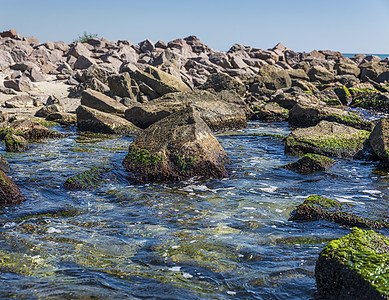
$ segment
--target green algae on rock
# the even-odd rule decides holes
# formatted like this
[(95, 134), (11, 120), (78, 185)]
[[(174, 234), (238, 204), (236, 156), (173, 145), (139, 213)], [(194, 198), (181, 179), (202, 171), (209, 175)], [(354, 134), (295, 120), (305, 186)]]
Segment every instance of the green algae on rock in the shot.
[(29, 145), (25, 138), (24, 138), (21, 136), (13, 134), (7, 134), (4, 139), (4, 141), (7, 153), (8, 152), (18, 152), (16, 153), (24, 152), (29, 149)]
[(3, 171), (0, 170), (0, 206), (5, 206), (10, 205), (17, 204), (25, 200), (25, 199), (20, 190), (18, 186), (14, 183), (12, 179), (6, 175)]
[(92, 189), (97, 187), (104, 180), (104, 176), (109, 170), (101, 168), (96, 168), (96, 167), (91, 169), (77, 175), (68, 178), (64, 184), (65, 187), (73, 189)]
[(166, 181), (171, 182), (184, 180), (195, 176), (204, 177), (226, 177), (227, 173), (225, 167), (228, 157), (224, 150), (214, 136), (209, 128), (194, 108), (190, 106), (157, 122), (150, 126), (138, 135), (130, 146), (128, 154), (122, 163), (130, 174), (130, 179), (138, 183), (149, 182), (161, 182)]
[(299, 173), (308, 174), (313, 173), (319, 171), (325, 171), (329, 169), (334, 163), (335, 165), (335, 160), (321, 155), (308, 153), (301, 158), (297, 161), (283, 166), (285, 169), (294, 171)]
[(357, 228), (353, 228), (352, 232), (348, 235), (330, 242), (322, 251), (316, 264), (315, 271), (316, 282), (318, 290), (318, 299), (389, 299), (389, 239), (385, 236), (379, 234), (371, 230), (364, 230)]
[(333, 122), (321, 121), (320, 123), (312, 127), (295, 129), (286, 139), (285, 151), (290, 154), (298, 155), (307, 153), (311, 153), (342, 158), (353, 158), (362, 152), (362, 150), (366, 149), (366, 142), (369, 136), (369, 132)]
[(311, 195), (305, 199), (305, 201), (296, 208), (289, 220), (294, 221), (312, 221), (325, 220), (348, 226), (357, 226), (363, 228), (368, 228), (377, 229), (389, 227), (388, 222), (377, 220), (372, 220), (358, 216), (352, 213), (344, 211), (345, 205), (337, 201), (316, 195)]

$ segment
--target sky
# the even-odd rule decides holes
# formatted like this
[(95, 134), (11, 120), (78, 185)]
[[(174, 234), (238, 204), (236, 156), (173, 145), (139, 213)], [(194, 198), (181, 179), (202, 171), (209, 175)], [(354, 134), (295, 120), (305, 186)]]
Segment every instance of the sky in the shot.
[(217, 50), (226, 51), (235, 43), (265, 49), (271, 48), (279, 42), (293, 50), (310, 52), (314, 49), (327, 49), (336, 50), (346, 53), (366, 53), (389, 54), (389, 0), (267, 0), (197, 0), (193, 1), (181, 0), (146, 0), (142, 1), (128, 0), (12, 0), (0, 0), (0, 31), (14, 29), (24, 36), (34, 36), (43, 41), (63, 41), (70, 43), (84, 32), (95, 34), (113, 41), (120, 40), (129, 40), (136, 44), (148, 38), (154, 42), (161, 40), (166, 42), (191, 35), (195, 35), (212, 48)]

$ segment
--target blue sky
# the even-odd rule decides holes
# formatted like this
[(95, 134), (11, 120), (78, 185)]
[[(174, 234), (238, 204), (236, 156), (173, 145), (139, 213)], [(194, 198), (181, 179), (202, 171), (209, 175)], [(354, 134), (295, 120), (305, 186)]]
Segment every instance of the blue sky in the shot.
[(227, 50), (235, 43), (261, 48), (270, 48), (280, 41), (292, 50), (301, 51), (310, 51), (314, 49), (328, 49), (337, 50), (347, 53), (389, 53), (389, 0), (272, 0), (265, 1), (259, 0), (206, 0), (189, 1), (181, 0), (151, 0), (145, 1), (103, 0), (17, 0), (13, 1), (1, 0), (0, 30), (16, 29), (23, 36), (35, 36), (42, 41), (50, 40), (54, 41), (63, 40), (69, 43), (85, 31), (89, 33), (95, 33), (110, 40), (126, 39), (136, 43), (146, 39), (168, 41), (194, 34), (211, 47), (218, 50)]

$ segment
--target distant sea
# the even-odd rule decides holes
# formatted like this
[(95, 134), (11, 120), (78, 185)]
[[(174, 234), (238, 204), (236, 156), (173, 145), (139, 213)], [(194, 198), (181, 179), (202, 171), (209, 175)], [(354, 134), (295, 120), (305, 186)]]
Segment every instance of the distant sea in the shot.
[[(381, 59), (385, 59), (385, 58), (389, 57), (389, 54), (368, 54), (362, 53), (360, 54), (369, 55), (374, 55), (380, 57)], [(357, 54), (358, 53), (342, 53), (344, 56), (350, 58)]]

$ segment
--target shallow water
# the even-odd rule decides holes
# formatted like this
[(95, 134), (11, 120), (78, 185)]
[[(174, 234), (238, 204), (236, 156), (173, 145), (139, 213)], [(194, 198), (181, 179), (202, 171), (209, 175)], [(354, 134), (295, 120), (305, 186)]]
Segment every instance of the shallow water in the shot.
[[(377, 163), (360, 160), (339, 160), (331, 170), (310, 175), (300, 175), (280, 167), (298, 158), (284, 154), (283, 140), (267, 136), (250, 136), (251, 133), (267, 132), (287, 135), (290, 131), (286, 123), (265, 124), (253, 121), (247, 129), (219, 134), (217, 138), (231, 158), (230, 178), (218, 180), (192, 180), (177, 184), (130, 185), (121, 163), (133, 138), (108, 136), (96, 138), (80, 135), (72, 129), (55, 128), (66, 134), (66, 138), (33, 145), (28, 152), (21, 154), (1, 152), (12, 166), (11, 174), (28, 200), (18, 206), (6, 209), (0, 217), (0, 257), (9, 264), (0, 274), (0, 298), (16, 297), (29, 299), (44, 298), (75, 298), (94, 296), (98, 298), (163, 299), (310, 299), (315, 291), (314, 266), (319, 253), (329, 240), (342, 236), (350, 232), (349, 228), (326, 222), (296, 223), (287, 221), (293, 209), (312, 193), (351, 203), (355, 212), (361, 215), (376, 218), (388, 218), (389, 174), (384, 170), (377, 171)], [(63, 187), (65, 179), (95, 166), (112, 167), (110, 179), (94, 191), (71, 191)], [(62, 216), (48, 214), (60, 210), (70, 211), (68, 215)]]

